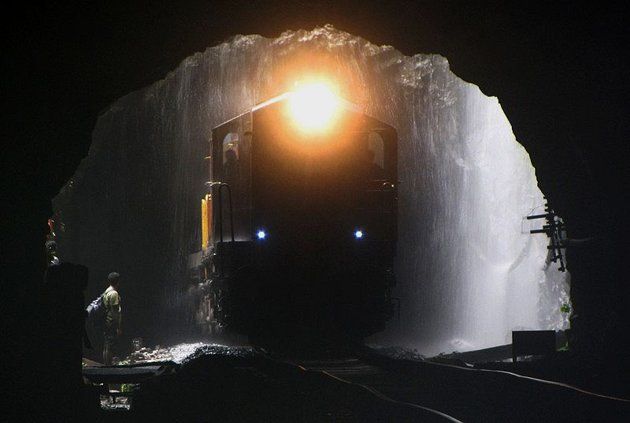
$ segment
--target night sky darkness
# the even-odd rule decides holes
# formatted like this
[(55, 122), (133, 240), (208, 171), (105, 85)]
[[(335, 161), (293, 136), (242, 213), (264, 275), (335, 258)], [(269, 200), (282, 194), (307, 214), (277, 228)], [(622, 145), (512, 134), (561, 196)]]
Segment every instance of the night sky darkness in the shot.
[(41, 6), (4, 14), (5, 44), (2, 51), (3, 149), (0, 160), (5, 174), (0, 183), (2, 199), (2, 297), (11, 301), (7, 321), (12, 327), (25, 310), (29, 315), (32, 295), (37, 292), (40, 256), (47, 218), (51, 213), (50, 202), (87, 152), (98, 113), (118, 98), (162, 78), (185, 57), (219, 43), (238, 33), (275, 37), (287, 29), (311, 28), (328, 23), (377, 44), (390, 44), (405, 54), (438, 53), (448, 58), (454, 74), (479, 86), (485, 94), (498, 97), (517, 137), (531, 155), (540, 186), (558, 213), (566, 218), (571, 238), (597, 237), (590, 245), (569, 252), (569, 266), (573, 276), (573, 299), (578, 316), (573, 326), (582, 336), (582, 349), (597, 352), (622, 351), (629, 338), (630, 284), (628, 277), (628, 170), (628, 20), (621, 10), (597, 1), (587, 8), (562, 4), (551, 7), (520, 2), (518, 8), (500, 4), (470, 5), (478, 2), (300, 2), (259, 2), (254, 0), (221, 2), (99, 2)]

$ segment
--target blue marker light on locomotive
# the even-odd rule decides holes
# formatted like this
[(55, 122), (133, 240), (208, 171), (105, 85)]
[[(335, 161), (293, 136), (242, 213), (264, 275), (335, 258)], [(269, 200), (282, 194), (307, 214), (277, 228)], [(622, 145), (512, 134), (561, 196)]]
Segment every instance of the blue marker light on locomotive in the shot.
[(260, 231), (259, 229), (256, 235), (259, 240), (263, 240), (265, 239), (267, 234), (266, 233), (265, 231), (261, 229)]
[(356, 230), (354, 233), (355, 238), (357, 239), (361, 239), (365, 236), (364, 235), (363, 231), (359, 230)]

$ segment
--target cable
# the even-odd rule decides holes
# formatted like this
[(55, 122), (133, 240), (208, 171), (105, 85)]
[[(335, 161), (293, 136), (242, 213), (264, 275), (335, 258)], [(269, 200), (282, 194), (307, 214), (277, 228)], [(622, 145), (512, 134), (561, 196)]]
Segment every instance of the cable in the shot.
[(519, 378), (561, 387), (566, 388), (585, 394), (601, 398), (628, 403), (630, 403), (630, 399), (623, 398), (600, 394), (582, 389), (565, 383), (531, 377), (503, 370), (483, 369), (460, 367), (460, 366), (442, 363), (438, 363), (425, 361), (423, 364), (427, 364), (435, 366), (440, 366), (453, 368), (466, 371), (472, 371), (505, 374)]
[(366, 390), (380, 399), (389, 402), (399, 405), (407, 406), (420, 409), (435, 414), (452, 422), (458, 423), (462, 423), (461, 421), (449, 415), (434, 409), (422, 406), (417, 404), (396, 400), (389, 397), (372, 387), (362, 384), (349, 381), (341, 378), (326, 371), (319, 371), (306, 369), (301, 366), (299, 366), (302, 370), (306, 371), (319, 373), (327, 376), (343, 383), (359, 387)]
[(381, 400), (384, 401), (401, 406), (416, 408), (430, 413), (455, 423), (462, 423), (461, 421), (449, 415), (434, 409), (422, 406), (417, 404), (400, 401), (391, 398), (379, 391), (369, 386), (343, 379), (324, 370), (316, 370), (307, 368), (297, 363), (278, 359), (270, 357), (264, 349), (260, 348), (254, 350), (261, 358), (278, 366), (295, 368), (306, 374), (318, 374), (336, 380), (345, 384), (355, 386), (367, 391)]

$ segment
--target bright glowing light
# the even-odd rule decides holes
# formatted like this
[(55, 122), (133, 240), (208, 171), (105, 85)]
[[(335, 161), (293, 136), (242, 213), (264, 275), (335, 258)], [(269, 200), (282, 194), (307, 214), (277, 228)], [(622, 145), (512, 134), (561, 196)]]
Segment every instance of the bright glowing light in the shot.
[(291, 93), (289, 100), (289, 109), (292, 117), (299, 126), (301, 128), (306, 131), (324, 131), (330, 127), (340, 107), (340, 100), (332, 91), (329, 86), (323, 83), (314, 83), (312, 84), (300, 87), (295, 91)]
[(257, 233), (257, 238), (261, 240), (262, 240), (266, 238), (266, 232), (263, 230), (259, 230)]
[(358, 230), (356, 231), (355, 231), (354, 235), (356, 239), (359, 239), (363, 238), (364, 234), (363, 231), (359, 230)]

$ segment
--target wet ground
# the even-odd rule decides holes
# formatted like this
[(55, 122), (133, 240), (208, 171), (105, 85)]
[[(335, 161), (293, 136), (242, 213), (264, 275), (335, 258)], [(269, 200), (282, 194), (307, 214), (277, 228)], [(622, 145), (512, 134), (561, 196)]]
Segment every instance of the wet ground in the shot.
[[(139, 365), (169, 361), (175, 370), (132, 387), (132, 396), (114, 400), (101, 396), (101, 419), (140, 421), (436, 421), (449, 421), (453, 418), (463, 421), (603, 421), (630, 421), (630, 403), (608, 398), (557, 384), (543, 383), (506, 372), (489, 371), (493, 365), (499, 369), (512, 363), (466, 363), (451, 357), (424, 358), (417, 351), (403, 348), (376, 348), (360, 357), (341, 353), (320, 359), (289, 357), (246, 346), (231, 346), (201, 343), (138, 350), (125, 360)], [(529, 360), (509, 369), (543, 374), (564, 374), (571, 367), (552, 360), (541, 361)], [(445, 413), (446, 417), (427, 413), (424, 407)]]
[(248, 354), (252, 351), (252, 347), (246, 346), (230, 346), (212, 343), (206, 343), (199, 342), (195, 343), (184, 343), (173, 346), (166, 347), (158, 346), (151, 348), (143, 347), (133, 352), (126, 358), (117, 363), (123, 365), (141, 363), (161, 362), (170, 361), (181, 364), (203, 355), (240, 356)]
[[(197, 343), (183, 343), (171, 346), (140, 347), (123, 359), (115, 361), (115, 368), (133, 368), (139, 366), (147, 366), (153, 364), (164, 364), (175, 370), (188, 363), (202, 357), (211, 357), (216, 356), (222, 359), (247, 357), (252, 355), (253, 348), (248, 346), (229, 346), (213, 343), (195, 342)], [(99, 383), (92, 380), (92, 384), (99, 389), (100, 409), (106, 412), (112, 417), (121, 415), (117, 412), (132, 410), (134, 399), (144, 383)], [(84, 368), (101, 367), (101, 364), (84, 358)]]

